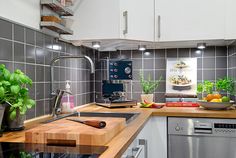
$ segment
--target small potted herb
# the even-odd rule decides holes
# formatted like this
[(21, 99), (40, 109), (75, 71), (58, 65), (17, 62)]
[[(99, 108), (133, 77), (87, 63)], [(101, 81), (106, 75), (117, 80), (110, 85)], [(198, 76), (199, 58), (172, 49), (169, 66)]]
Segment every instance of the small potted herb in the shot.
[(146, 102), (151, 103), (153, 102), (154, 94), (153, 94), (154, 92), (158, 87), (162, 78), (162, 76), (160, 76), (159, 80), (151, 80), (151, 78), (150, 74), (148, 75), (147, 80), (144, 79), (144, 75), (143, 72), (140, 72), (140, 83), (142, 88), (143, 94), (141, 94), (141, 101), (142, 103)]
[(1, 64), (0, 67), (0, 104), (5, 105), (7, 105), (4, 116), (5, 121), (6, 125), (9, 130), (19, 130), (23, 129), (24, 125), (25, 115), (28, 109), (32, 108), (35, 104), (35, 101), (30, 98), (29, 95), (27, 85), (32, 85), (32, 80), (27, 76), (20, 70), (19, 69), (15, 70), (12, 74), (5, 66), (6, 65)]

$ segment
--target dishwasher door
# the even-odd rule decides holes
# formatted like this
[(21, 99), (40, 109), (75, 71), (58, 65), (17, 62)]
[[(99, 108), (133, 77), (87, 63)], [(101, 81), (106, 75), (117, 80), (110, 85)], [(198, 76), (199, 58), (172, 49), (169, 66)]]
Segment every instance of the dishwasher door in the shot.
[(233, 139), (229, 137), (226, 138), (222, 137), (215, 137), (197, 136), (193, 136), (173, 135), (169, 135), (168, 141), (168, 158), (236, 158), (236, 140), (234, 137)]
[(168, 120), (168, 158), (236, 158), (236, 119), (216, 119), (194, 118), (185, 118), (169, 117)]

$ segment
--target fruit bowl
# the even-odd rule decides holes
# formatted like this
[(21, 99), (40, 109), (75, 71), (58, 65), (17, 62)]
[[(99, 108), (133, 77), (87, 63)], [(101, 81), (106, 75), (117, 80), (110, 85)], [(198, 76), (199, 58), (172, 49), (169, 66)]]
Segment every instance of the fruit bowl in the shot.
[(198, 100), (197, 102), (198, 104), (206, 109), (211, 110), (224, 110), (230, 107), (234, 104), (234, 101), (224, 102), (208, 102), (204, 100)]

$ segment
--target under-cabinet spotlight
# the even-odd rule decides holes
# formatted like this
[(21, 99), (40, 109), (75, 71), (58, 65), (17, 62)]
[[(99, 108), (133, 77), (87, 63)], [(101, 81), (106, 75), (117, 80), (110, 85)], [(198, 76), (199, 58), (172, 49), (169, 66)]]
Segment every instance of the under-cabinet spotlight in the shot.
[(139, 45), (138, 48), (139, 51), (145, 51), (146, 49), (146, 45)]
[(101, 47), (101, 43), (99, 41), (96, 41), (92, 42), (92, 47), (96, 49), (100, 48)]
[(197, 43), (197, 48), (200, 49), (205, 49), (206, 47), (206, 43)]

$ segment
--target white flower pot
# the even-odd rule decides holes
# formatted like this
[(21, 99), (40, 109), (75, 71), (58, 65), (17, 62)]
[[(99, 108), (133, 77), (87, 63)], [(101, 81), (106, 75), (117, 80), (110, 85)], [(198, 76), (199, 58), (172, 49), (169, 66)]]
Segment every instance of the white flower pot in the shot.
[(152, 94), (141, 94), (141, 102), (144, 102), (144, 100), (149, 103), (152, 103), (153, 101), (154, 95)]

